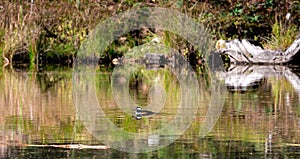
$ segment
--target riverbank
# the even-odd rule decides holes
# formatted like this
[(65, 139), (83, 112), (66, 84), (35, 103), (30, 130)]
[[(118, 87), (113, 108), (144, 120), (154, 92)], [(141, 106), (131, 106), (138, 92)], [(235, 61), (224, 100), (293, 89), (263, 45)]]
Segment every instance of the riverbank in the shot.
[[(142, 2), (125, 0), (123, 1), (88, 2), (84, 1), (36, 2), (32, 3), (30, 1), (10, 2), (0, 2), (0, 53), (2, 57), (1, 63), (10, 62), (26, 63), (33, 69), (37, 67), (49, 64), (54, 64), (71, 65), (79, 48), (82, 43), (88, 36), (98, 23), (111, 16), (127, 10), (145, 7), (160, 7), (172, 9), (184, 13), (207, 26), (214, 40), (222, 39), (245, 38), (249, 38), (257, 40), (263, 43), (264, 47), (272, 49), (284, 49), (291, 44), (299, 31), (300, 20), (300, 5), (298, 1), (289, 0), (285, 3), (265, 0), (261, 1), (254, 0), (249, 2), (235, 2), (231, 3), (227, 2), (211, 1), (198, 2), (194, 1), (184, 2), (180, 0), (167, 2), (148, 1)], [(159, 37), (163, 43), (182, 52), (188, 59), (191, 52), (195, 52), (192, 46), (188, 42), (174, 34), (164, 31), (145, 28), (131, 32), (123, 36), (112, 44), (101, 56), (107, 62), (116, 57), (120, 57), (129, 49), (148, 42), (154, 38)], [(201, 53), (196, 50), (196, 58), (201, 58)]]

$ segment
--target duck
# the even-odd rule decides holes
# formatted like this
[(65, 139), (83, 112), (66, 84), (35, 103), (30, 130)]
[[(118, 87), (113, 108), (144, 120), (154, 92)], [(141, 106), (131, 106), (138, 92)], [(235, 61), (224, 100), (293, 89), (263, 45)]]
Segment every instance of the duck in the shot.
[(135, 111), (135, 115), (132, 117), (134, 117), (138, 120), (142, 119), (143, 116), (151, 116), (157, 113), (148, 110), (144, 110), (140, 107), (139, 106), (134, 109)]

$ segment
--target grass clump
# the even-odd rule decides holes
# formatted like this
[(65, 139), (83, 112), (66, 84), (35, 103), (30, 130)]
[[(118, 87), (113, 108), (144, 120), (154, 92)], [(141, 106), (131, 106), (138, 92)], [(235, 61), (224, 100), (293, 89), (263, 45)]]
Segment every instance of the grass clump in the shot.
[(281, 18), (275, 18), (275, 22), (272, 26), (272, 32), (269, 38), (266, 39), (265, 48), (273, 50), (279, 49), (284, 51), (284, 50), (290, 46), (292, 42), (296, 39), (296, 37), (299, 32), (299, 27), (295, 25), (289, 25), (287, 20), (283, 22), (279, 19)]

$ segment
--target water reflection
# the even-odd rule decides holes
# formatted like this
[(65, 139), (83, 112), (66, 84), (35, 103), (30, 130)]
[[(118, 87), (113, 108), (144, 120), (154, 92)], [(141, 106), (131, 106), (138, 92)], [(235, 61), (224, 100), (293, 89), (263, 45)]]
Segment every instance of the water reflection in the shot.
[[(10, 154), (5, 154), (11, 152), (10, 146), (17, 147), (23, 147), (24, 145), (37, 143), (41, 144), (51, 143), (53, 142), (58, 143), (72, 140), (74, 138), (72, 130), (75, 129), (78, 124), (74, 125), (76, 115), (72, 104), (71, 91), (70, 71), (60, 72), (51, 71), (44, 73), (38, 73), (16, 72), (13, 70), (2, 70), (0, 77), (0, 112), (1, 138), (2, 156), (12, 155)], [(80, 133), (83, 128), (77, 129)]]
[(257, 89), (263, 82), (266, 78), (270, 78), (274, 77), (279, 78), (284, 78), (290, 82), (290, 83), (298, 94), (300, 94), (300, 79), (296, 72), (295, 74), (290, 68), (286, 66), (276, 65), (269, 65), (265, 66), (261, 65), (231, 65), (227, 72), (219, 72), (219, 76), (220, 78), (225, 80), (225, 86), (226, 84), (228, 90), (233, 91), (244, 91), (251, 90), (251, 88)]
[[(1, 70), (0, 75), (0, 158), (33, 158), (50, 157), (54, 158), (63, 157), (128, 158), (157, 158), (161, 157), (174, 158), (242, 158), (254, 157), (277, 158), (299, 158), (300, 142), (300, 119), (299, 70), (282, 66), (252, 66), (247, 68), (231, 67), (224, 75), (220, 73), (220, 77), (227, 83), (228, 89), (231, 93), (227, 93), (225, 104), (221, 116), (213, 130), (206, 138), (199, 138), (199, 128), (203, 121), (208, 107), (205, 101), (212, 98), (209, 91), (209, 85), (205, 76), (199, 75), (200, 98), (205, 99), (200, 102), (201, 108), (188, 131), (173, 143), (166, 147), (149, 153), (141, 154), (132, 154), (111, 149), (105, 150), (82, 149), (84, 150), (35, 147), (29, 146), (35, 144), (74, 144), (79, 143), (89, 145), (103, 145), (90, 134), (76, 116), (76, 112), (72, 98), (72, 69), (67, 69), (47, 71), (42, 73), (28, 72), (15, 72), (11, 70)], [(158, 114), (143, 120), (132, 120), (131, 116), (121, 111), (113, 100), (110, 84), (111, 78), (111, 73), (103, 73), (98, 75), (97, 91), (98, 97), (102, 101), (105, 112), (110, 120), (119, 127), (132, 132), (139, 132), (159, 128), (168, 122), (177, 111), (177, 107), (168, 106), (163, 108)], [(141, 74), (130, 80), (131, 86), (129, 91), (133, 99), (142, 105), (147, 105), (149, 101), (148, 95), (150, 88), (143, 92), (143, 87), (151, 88), (152, 83), (148, 81), (145, 75)], [(170, 136), (152, 135), (142, 140), (146, 145), (154, 147), (163, 143), (165, 138)], [(165, 83), (169, 83), (174, 86), (168, 86), (166, 92), (177, 91), (176, 80), (171, 80), (172, 76), (162, 70), (155, 75), (160, 75)], [(166, 97), (167, 102), (176, 102), (177, 95)], [(116, 140), (112, 137), (107, 140)], [(106, 133), (114, 133), (109, 131)]]
[[(223, 120), (228, 121), (225, 127), (224, 127), (222, 122), (219, 121), (219, 129), (215, 129), (217, 134), (222, 133), (225, 131), (229, 140), (238, 140), (251, 142), (255, 143), (255, 150), (263, 152), (265, 157), (273, 157), (275, 156), (280, 158), (284, 156), (284, 154), (288, 155), (292, 154), (289, 151), (292, 146), (295, 149), (299, 149), (300, 144), (291, 144), (294, 143), (299, 143), (299, 117), (300, 85), (299, 68), (291, 68), (284, 66), (232, 66), (228, 72), (220, 72), (220, 78), (224, 79), (228, 90), (232, 92), (227, 98), (226, 104), (225, 106)], [(232, 129), (228, 131), (227, 126)]]
[[(74, 96), (78, 113), (81, 120), (87, 128), (97, 139), (113, 148), (124, 151), (131, 152), (148, 152), (159, 149), (172, 143), (182, 134), (187, 130), (197, 112), (198, 98), (198, 86), (196, 74), (192, 70), (189, 64), (181, 54), (176, 53), (172, 53), (167, 61), (164, 54), (159, 54), (161, 50), (157, 49), (158, 53), (146, 54), (140, 58), (132, 58), (136, 55), (142, 56), (138, 49), (140, 48), (135, 48), (122, 59), (123, 63), (127, 64), (115, 68), (110, 80), (104, 82), (109, 83), (106, 88), (98, 79), (103, 75), (100, 73), (94, 78), (92, 73), (87, 76), (87, 72), (95, 71), (87, 66), (82, 66), (74, 74)], [(135, 80), (144, 81), (150, 84), (148, 96), (148, 100), (149, 104), (143, 103), (143, 109), (153, 112), (160, 112), (156, 115), (150, 116), (138, 116), (144, 119), (138, 122), (131, 118), (132, 114), (132, 109), (139, 107), (130, 95), (130, 89), (136, 90), (135, 86), (129, 87), (130, 83), (139, 83)], [(122, 127), (116, 126), (113, 122), (114, 115), (108, 113), (113, 109), (121, 115), (129, 122)], [(159, 145), (155, 146), (148, 146), (147, 141), (149, 136), (158, 135), (160, 138)], [(154, 67), (151, 66), (161, 66), (165, 63), (166, 68)], [(97, 98), (95, 95), (96, 90), (98, 91)], [(106, 140), (109, 138), (113, 140)], [(96, 88), (94, 86), (96, 82)], [(163, 115), (159, 114), (166, 113)]]

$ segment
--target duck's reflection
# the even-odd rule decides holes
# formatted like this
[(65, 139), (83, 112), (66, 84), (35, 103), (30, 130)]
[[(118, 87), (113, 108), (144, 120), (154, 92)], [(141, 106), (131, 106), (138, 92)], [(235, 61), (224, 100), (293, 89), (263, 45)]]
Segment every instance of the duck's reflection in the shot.
[(293, 88), (297, 91), (298, 94), (300, 94), (300, 79), (296, 71), (286, 66), (276, 65), (269, 65), (265, 66), (259, 65), (246, 65), (248, 66), (240, 65), (231, 65), (227, 72), (218, 72), (219, 78), (225, 80), (225, 84), (228, 90), (231, 91), (247, 91), (255, 89), (259, 87), (264, 81), (266, 79), (270, 77), (283, 77), (287, 79), (291, 84)]

